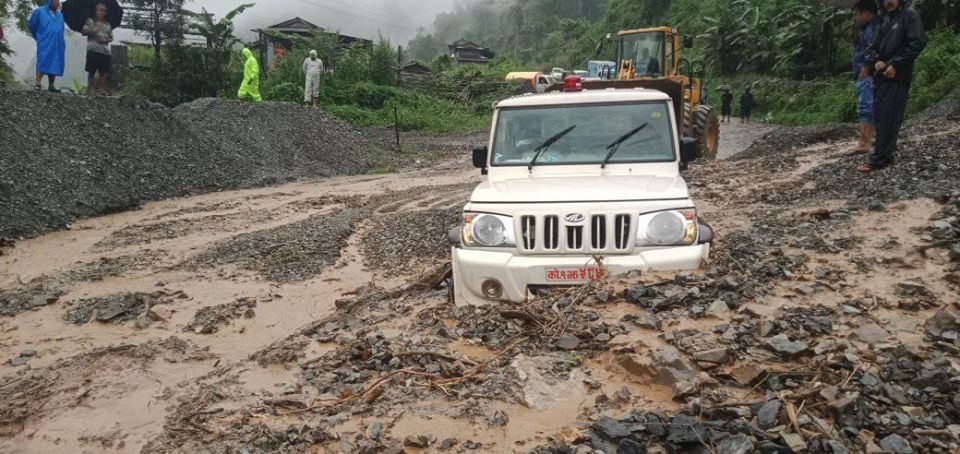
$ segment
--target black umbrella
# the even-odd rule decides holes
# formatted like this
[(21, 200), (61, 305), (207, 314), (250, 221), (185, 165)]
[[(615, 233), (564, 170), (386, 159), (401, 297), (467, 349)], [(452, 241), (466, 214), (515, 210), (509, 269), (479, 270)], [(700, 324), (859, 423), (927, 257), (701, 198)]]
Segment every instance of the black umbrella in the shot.
[(113, 28), (119, 27), (122, 21), (124, 11), (117, 0), (66, 0), (62, 5), (62, 11), (66, 24), (74, 31), (81, 32), (87, 19), (93, 17), (94, 9), (97, 4), (102, 3), (107, 7), (107, 20)]

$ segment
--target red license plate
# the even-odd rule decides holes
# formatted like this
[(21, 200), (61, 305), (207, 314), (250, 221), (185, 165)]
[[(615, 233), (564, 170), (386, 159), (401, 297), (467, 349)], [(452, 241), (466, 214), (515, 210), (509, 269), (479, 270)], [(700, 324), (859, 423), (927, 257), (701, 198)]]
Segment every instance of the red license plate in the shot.
[(558, 267), (556, 268), (549, 268), (545, 270), (546, 278), (547, 282), (587, 282), (599, 280), (603, 278), (605, 274), (604, 270), (598, 267)]

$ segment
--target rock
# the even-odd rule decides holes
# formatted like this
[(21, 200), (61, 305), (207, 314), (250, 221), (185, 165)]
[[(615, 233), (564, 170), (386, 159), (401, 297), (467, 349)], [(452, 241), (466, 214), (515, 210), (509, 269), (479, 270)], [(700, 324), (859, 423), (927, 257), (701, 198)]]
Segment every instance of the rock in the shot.
[(754, 439), (746, 435), (740, 434), (725, 437), (717, 446), (716, 450), (717, 454), (750, 454), (754, 452)]
[(564, 334), (558, 339), (556, 343), (557, 347), (563, 350), (574, 350), (579, 347), (581, 341), (577, 337), (570, 334)]
[(379, 439), (382, 429), (382, 423), (379, 421), (375, 421), (368, 427), (368, 437), (373, 440)]
[(598, 433), (609, 440), (616, 441), (630, 436), (632, 432), (628, 426), (614, 419), (605, 416), (590, 426), (591, 428)]
[(429, 438), (423, 435), (417, 436), (407, 436), (404, 440), (403, 445), (407, 447), (422, 449), (429, 447)]
[(648, 311), (644, 311), (634, 322), (637, 326), (644, 329), (655, 330), (659, 330), (659, 323), (657, 315), (655, 313)]
[(19, 356), (10, 359), (9, 362), (11, 366), (18, 367), (26, 365), (29, 359)]
[(779, 425), (779, 414), (782, 408), (780, 401), (776, 399), (772, 399), (761, 405), (756, 414), (758, 425), (763, 429), (769, 429)]
[(795, 433), (781, 432), (781, 439), (792, 452), (797, 453), (802, 453), (807, 451), (807, 446), (805, 442), (801, 436)]
[(646, 446), (635, 441), (630, 439), (623, 439), (618, 443), (616, 453), (619, 454), (646, 454), (647, 450)]
[(940, 310), (933, 316), (924, 323), (924, 329), (926, 333), (935, 339), (943, 338), (945, 334), (951, 332), (955, 333), (960, 331), (960, 312), (946, 306)]
[(598, 342), (608, 342), (611, 338), (610, 334), (603, 332), (604, 333), (600, 333), (595, 336), (594, 340)]
[(806, 286), (801, 286), (795, 289), (798, 294), (805, 296), (813, 295), (813, 294), (817, 292), (815, 287), (808, 285), (804, 285)]
[(717, 299), (709, 306), (705, 312), (705, 316), (720, 319), (725, 318), (731, 312), (729, 306), (723, 300)]
[(795, 454), (790, 448), (786, 446), (780, 445), (771, 441), (762, 441), (757, 447), (758, 452), (762, 454)]
[(506, 425), (509, 421), (509, 417), (504, 411), (498, 410), (488, 416), (488, 421), (491, 426), (496, 426), (501, 427)]
[(767, 347), (782, 356), (789, 358), (795, 357), (807, 351), (808, 347), (808, 344), (802, 341), (791, 341), (786, 334), (780, 334), (768, 339), (765, 344)]
[(672, 418), (668, 428), (667, 439), (668, 443), (677, 445), (692, 444), (704, 445), (709, 443), (710, 437), (710, 433), (702, 423), (698, 419), (687, 416), (677, 416)]
[(38, 356), (38, 354), (37, 350), (33, 349), (27, 349), (23, 351), (22, 351), (19, 356), (25, 358), (30, 358)]
[(522, 396), (523, 404), (532, 409), (544, 412), (557, 402), (567, 399), (571, 396), (582, 393), (582, 384), (588, 377), (578, 369), (571, 371), (568, 379), (559, 381), (553, 379), (549, 380), (542, 375), (540, 370), (550, 370), (560, 359), (556, 357), (548, 356), (531, 357), (521, 354), (512, 361), (511, 366), (515, 371), (522, 386)]
[(628, 302), (635, 304), (640, 304), (644, 298), (648, 298), (656, 296), (656, 294), (654, 290), (648, 287), (642, 286), (634, 286), (626, 291), (625, 296)]
[(871, 345), (878, 344), (885, 342), (889, 334), (888, 332), (878, 325), (874, 323), (866, 323), (855, 331), (854, 336), (861, 341)]
[(829, 402), (829, 406), (834, 412), (838, 417), (846, 413), (850, 410), (860, 397), (859, 393), (853, 393), (846, 397), (842, 398)]
[(700, 362), (706, 362), (718, 364), (722, 364), (727, 363), (730, 359), (730, 352), (728, 348), (724, 347), (698, 352), (693, 355), (693, 360)]
[(676, 348), (668, 345), (657, 347), (649, 356), (638, 353), (626, 353), (618, 355), (618, 363), (628, 371), (643, 378), (652, 380), (657, 384), (670, 387), (677, 397), (688, 395), (696, 391), (698, 384), (697, 371)]
[(908, 441), (899, 435), (895, 434), (891, 434), (879, 441), (880, 447), (895, 454), (911, 454), (915, 452)]

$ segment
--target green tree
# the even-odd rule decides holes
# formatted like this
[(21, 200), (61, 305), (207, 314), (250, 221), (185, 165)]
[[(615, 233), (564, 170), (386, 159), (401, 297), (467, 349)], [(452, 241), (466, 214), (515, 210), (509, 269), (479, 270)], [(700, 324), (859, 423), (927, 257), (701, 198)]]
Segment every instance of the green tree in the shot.
[(161, 52), (165, 44), (178, 45), (182, 42), (191, 12), (184, 10), (184, 4), (189, 0), (128, 0), (124, 2), (128, 7), (127, 14), (135, 13), (130, 20), (131, 26), (136, 33), (149, 39), (154, 49), (155, 61), (159, 62), (162, 58)]

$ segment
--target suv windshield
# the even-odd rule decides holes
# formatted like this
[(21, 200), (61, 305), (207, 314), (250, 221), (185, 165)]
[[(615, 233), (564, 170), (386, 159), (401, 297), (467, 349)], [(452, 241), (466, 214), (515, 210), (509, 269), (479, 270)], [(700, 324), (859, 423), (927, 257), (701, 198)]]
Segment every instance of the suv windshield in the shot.
[(577, 126), (546, 149), (536, 161), (537, 166), (549, 165), (602, 164), (609, 153), (611, 144), (637, 128), (642, 128), (620, 144), (616, 154), (610, 159), (609, 164), (671, 161), (676, 160), (668, 108), (666, 102), (648, 103), (588, 105), (579, 106), (571, 105), (536, 108), (520, 108), (504, 109), (499, 112), (492, 156), (492, 166), (528, 166), (536, 154), (538, 147), (548, 140), (571, 127)]

